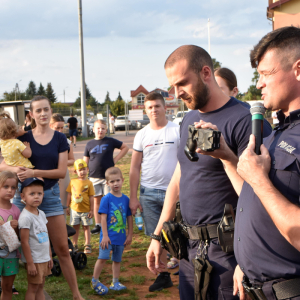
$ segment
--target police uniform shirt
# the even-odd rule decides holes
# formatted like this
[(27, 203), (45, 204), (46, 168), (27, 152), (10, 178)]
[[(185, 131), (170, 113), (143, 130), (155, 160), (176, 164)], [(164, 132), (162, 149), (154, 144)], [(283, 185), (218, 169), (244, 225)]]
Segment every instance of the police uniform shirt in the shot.
[[(233, 97), (222, 107), (207, 113), (201, 113), (197, 110), (191, 111), (184, 117), (180, 130), (181, 138), (178, 153), (178, 159), (181, 167), (180, 194), (181, 210), (183, 218), (186, 223), (191, 225), (206, 224), (211, 224), (219, 222), (223, 214), (225, 204), (230, 203), (235, 208), (237, 204), (238, 197), (224, 169), (222, 162), (218, 159), (213, 158), (209, 156), (199, 154), (199, 160), (196, 162), (189, 161), (185, 154), (184, 149), (188, 136), (188, 126), (200, 121), (201, 120), (215, 124), (224, 137), (226, 142), (235, 154), (240, 156), (248, 144), (251, 131), (251, 116), (249, 108)], [(272, 129), (269, 123), (265, 121), (264, 128), (264, 135), (267, 136), (271, 133)]]
[[(236, 220), (234, 249), (237, 260), (242, 270), (251, 282), (264, 282), (274, 279), (283, 278), (287, 279), (300, 276), (300, 253), (282, 236), (253, 190), (250, 185), (245, 182), (242, 189), (238, 203)], [(289, 201), (299, 206), (300, 186), (300, 109), (290, 113), (290, 116), (285, 119), (284, 115), (281, 111), (277, 114), (280, 122), (271, 135), (264, 140), (264, 144), (270, 152), (271, 162), (271, 168), (269, 177), (275, 188), (279, 190)]]

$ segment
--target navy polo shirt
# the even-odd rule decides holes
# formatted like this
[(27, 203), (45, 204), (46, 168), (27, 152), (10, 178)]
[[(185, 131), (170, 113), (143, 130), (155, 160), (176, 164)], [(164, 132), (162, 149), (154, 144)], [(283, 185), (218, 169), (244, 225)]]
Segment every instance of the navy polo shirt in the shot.
[[(245, 182), (242, 189), (238, 204), (237, 210), (234, 248), (237, 261), (246, 276), (253, 282), (263, 282), (279, 278), (289, 278), (300, 276), (300, 253), (282, 236), (253, 190), (250, 185)], [(290, 116), (285, 119), (284, 115), (281, 111), (277, 114), (280, 122), (271, 135), (264, 140), (264, 145), (268, 148), (271, 159), (271, 168), (269, 177), (275, 187), (291, 202), (299, 206), (300, 186), (300, 110), (290, 112)]]
[[(181, 168), (180, 191), (180, 198), (182, 215), (185, 222), (190, 225), (207, 224), (211, 224), (219, 222), (223, 214), (225, 203), (232, 204), (235, 209), (238, 197), (224, 169), (222, 162), (218, 159), (199, 154), (199, 160), (196, 162), (192, 162), (185, 156), (184, 149), (188, 136), (188, 126), (200, 121), (210, 122), (218, 127), (224, 137), (226, 142), (235, 154), (240, 156), (248, 144), (251, 131), (251, 116), (249, 108), (235, 98), (232, 97), (222, 108), (206, 113), (201, 113), (197, 110), (191, 111), (187, 113), (182, 122), (180, 129), (181, 137), (178, 152), (178, 159)], [(265, 120), (264, 132), (264, 136), (268, 136), (271, 133), (272, 129), (269, 123)]]

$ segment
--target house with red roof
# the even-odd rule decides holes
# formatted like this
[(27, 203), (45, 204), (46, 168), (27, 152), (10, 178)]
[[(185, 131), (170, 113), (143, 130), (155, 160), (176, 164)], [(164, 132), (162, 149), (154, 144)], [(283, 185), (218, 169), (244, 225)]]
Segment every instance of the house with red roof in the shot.
[(181, 100), (176, 98), (174, 88), (172, 87), (169, 91), (158, 88), (155, 89), (151, 91), (146, 90), (141, 84), (136, 90), (131, 90), (131, 96), (132, 100), (131, 102), (133, 111), (135, 109), (143, 109), (145, 108), (144, 104), (144, 100), (146, 96), (147, 95), (151, 92), (157, 92), (161, 94), (164, 97), (167, 110), (167, 112), (165, 113), (172, 115), (176, 115), (181, 104)]

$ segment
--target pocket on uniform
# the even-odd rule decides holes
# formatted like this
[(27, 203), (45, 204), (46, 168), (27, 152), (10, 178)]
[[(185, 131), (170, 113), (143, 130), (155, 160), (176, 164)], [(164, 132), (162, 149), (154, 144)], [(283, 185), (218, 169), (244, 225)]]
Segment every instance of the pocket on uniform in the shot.
[(224, 288), (220, 288), (221, 298), (221, 299), (226, 300), (239, 300), (239, 297), (237, 296), (233, 296), (233, 287), (222, 287)]

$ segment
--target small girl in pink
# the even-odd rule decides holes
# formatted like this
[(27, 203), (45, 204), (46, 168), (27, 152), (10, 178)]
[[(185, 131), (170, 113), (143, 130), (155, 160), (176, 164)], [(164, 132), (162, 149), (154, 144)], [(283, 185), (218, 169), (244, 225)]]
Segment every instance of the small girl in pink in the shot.
[[(0, 173), (0, 226), (7, 222), (10, 222), (11, 227), (15, 230), (18, 236), (18, 221), (20, 213), (20, 210), (13, 204), (9, 200), (13, 198), (17, 188), (18, 180), (16, 174), (9, 171), (4, 171)], [(12, 251), (14, 252), (9, 252), (7, 245), (4, 249), (0, 249), (0, 276), (2, 276), (2, 289), (1, 300), (12, 299), (12, 289), (14, 280), (16, 275), (19, 271), (19, 255), (18, 250)]]

